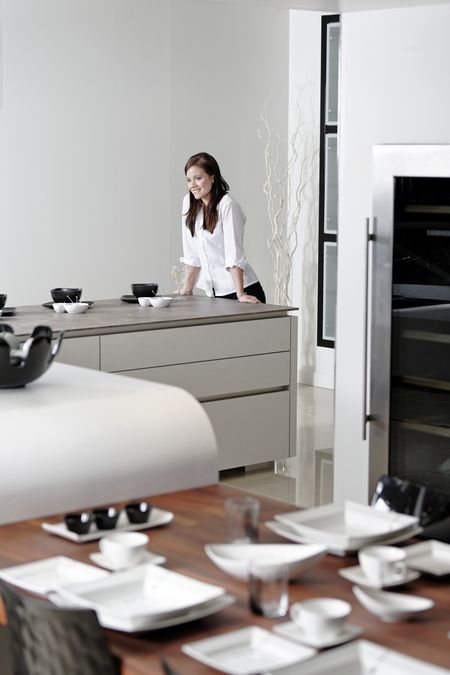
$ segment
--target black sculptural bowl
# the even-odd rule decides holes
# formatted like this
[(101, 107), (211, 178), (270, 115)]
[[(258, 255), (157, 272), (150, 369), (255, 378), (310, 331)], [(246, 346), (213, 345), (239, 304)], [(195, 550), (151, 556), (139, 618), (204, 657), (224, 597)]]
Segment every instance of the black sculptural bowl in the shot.
[(6, 324), (0, 324), (0, 388), (13, 388), (22, 387), (44, 374), (59, 351), (63, 337), (62, 331), (56, 343), (52, 346), (52, 330), (46, 326), (36, 326), (28, 339), (21, 345), (15, 337), (13, 328)]
[(80, 301), (82, 293), (82, 288), (53, 288), (50, 292), (54, 303), (63, 302), (76, 302)]
[(158, 290), (158, 283), (135, 283), (131, 285), (132, 293), (136, 298), (143, 297), (152, 297), (156, 295)]

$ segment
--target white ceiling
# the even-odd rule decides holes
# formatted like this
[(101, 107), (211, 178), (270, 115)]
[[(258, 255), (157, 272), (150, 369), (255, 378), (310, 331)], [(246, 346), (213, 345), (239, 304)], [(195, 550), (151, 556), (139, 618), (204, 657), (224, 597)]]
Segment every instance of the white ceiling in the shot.
[(348, 11), (361, 11), (387, 9), (412, 6), (422, 6), (442, 4), (448, 4), (450, 0), (208, 0), (211, 2), (216, 2), (234, 4), (261, 5), (265, 4), (280, 8), (310, 10), (324, 12), (340, 13)]

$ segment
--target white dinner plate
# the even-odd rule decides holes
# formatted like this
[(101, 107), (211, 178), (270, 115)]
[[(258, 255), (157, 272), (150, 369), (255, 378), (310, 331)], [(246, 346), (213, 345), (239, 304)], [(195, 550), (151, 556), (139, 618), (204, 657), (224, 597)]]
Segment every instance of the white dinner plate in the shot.
[(250, 626), (245, 628), (202, 640), (185, 644), (181, 648), (184, 653), (197, 660), (220, 671), (233, 675), (252, 675), (303, 661), (315, 655), (316, 651), (312, 648), (298, 645), (279, 637), (268, 631), (256, 626)]
[(205, 551), (208, 556), (218, 567), (232, 576), (242, 580), (247, 580), (249, 562), (253, 559), (260, 556), (269, 557), (274, 563), (287, 564), (290, 579), (294, 578), (320, 560), (327, 553), (327, 546), (320, 544), (291, 545), (287, 544), (209, 544), (205, 546)]
[(357, 640), (350, 644), (342, 646), (321, 654), (302, 665), (301, 672), (296, 666), (268, 672), (265, 675), (386, 675), (448, 675), (449, 670), (436, 666), (366, 640)]
[(403, 548), (406, 554), (406, 563), (408, 567), (436, 576), (442, 576), (450, 574), (450, 545), (436, 540), (429, 540)]
[(319, 542), (345, 549), (356, 549), (384, 539), (389, 536), (396, 536), (413, 527), (417, 526), (418, 522), (417, 517), (389, 511), (379, 511), (370, 506), (348, 501), (341, 505), (329, 504), (309, 509), (290, 512), (276, 515), (275, 520), (289, 525), (299, 534), (306, 537), (311, 541)]
[[(104, 627), (110, 629), (128, 633), (135, 633), (162, 629), (183, 624), (212, 615), (226, 608), (235, 602), (235, 597), (228, 594), (224, 594), (213, 600), (198, 607), (194, 607), (184, 612), (165, 619), (155, 619), (152, 617), (147, 617), (135, 619), (126, 619), (115, 616), (102, 611), (97, 612), (99, 623)], [(83, 606), (78, 603), (72, 601), (56, 592), (48, 594), (48, 599), (56, 605), (60, 607), (70, 608)]]
[(288, 621), (283, 623), (275, 625), (272, 630), (279, 635), (286, 638), (305, 645), (310, 646), (319, 650), (342, 644), (354, 639), (361, 634), (362, 628), (348, 623), (339, 634), (332, 638), (325, 639), (321, 638), (312, 638), (304, 633), (303, 629), (292, 621)]
[(133, 567), (110, 575), (97, 581), (61, 589), (59, 594), (93, 609), (127, 619), (152, 617), (163, 619), (184, 612), (190, 608), (204, 604), (224, 594), (226, 589), (150, 564)]
[(68, 530), (64, 522), (52, 523), (42, 522), (42, 528), (46, 531), (52, 534), (57, 535), (78, 543), (93, 541), (117, 532), (142, 530), (165, 525), (171, 522), (174, 517), (174, 513), (153, 507), (150, 513), (149, 520), (145, 523), (133, 524), (129, 522), (125, 512), (122, 510), (115, 528), (111, 530), (98, 530), (94, 522), (92, 523), (89, 532), (83, 535), (80, 535)]
[(103, 579), (109, 576), (108, 572), (88, 564), (63, 556), (57, 556), (12, 567), (5, 568), (0, 570), (0, 578), (14, 585), (34, 593), (45, 595), (49, 592), (66, 586)]
[[(306, 537), (301, 535), (290, 525), (277, 521), (266, 521), (265, 525), (275, 533), (291, 541), (299, 543), (312, 543)], [(418, 535), (423, 531), (423, 527), (417, 526), (400, 534), (378, 541), (377, 544), (389, 545), (399, 543), (407, 540)], [(361, 547), (353, 549), (353, 548), (348, 549), (332, 544), (327, 545), (328, 553), (340, 556), (356, 553)]]
[(434, 605), (434, 600), (420, 596), (365, 588), (364, 589), (354, 585), (352, 591), (359, 601), (367, 610), (376, 615), (382, 620), (390, 623), (407, 620), (414, 617), (418, 614), (431, 609)]
[[(135, 567), (136, 565), (121, 566), (116, 564), (101, 552), (95, 552), (90, 554), (90, 559), (97, 565), (111, 571), (120, 571), (131, 567)], [(142, 560), (137, 563), (138, 565), (150, 563), (156, 565), (164, 564), (166, 561), (166, 557), (146, 551)]]
[(358, 585), (376, 589), (389, 588), (406, 584), (411, 582), (420, 577), (420, 572), (413, 570), (406, 570), (406, 573), (400, 578), (397, 577), (395, 580), (381, 580), (383, 581), (374, 580), (366, 576), (360, 565), (339, 569), (338, 574), (344, 578)]

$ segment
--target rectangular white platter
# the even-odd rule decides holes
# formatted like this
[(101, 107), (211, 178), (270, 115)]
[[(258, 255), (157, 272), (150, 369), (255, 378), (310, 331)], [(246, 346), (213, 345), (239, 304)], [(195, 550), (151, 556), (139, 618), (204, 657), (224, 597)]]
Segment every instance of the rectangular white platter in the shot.
[(347, 549), (358, 548), (373, 542), (382, 540), (389, 536), (394, 536), (403, 532), (418, 524), (418, 517), (393, 512), (379, 511), (372, 507), (347, 500), (344, 505), (338, 505), (330, 504), (304, 510), (300, 510), (276, 515), (275, 520), (288, 524), (300, 534), (312, 540)]
[[(277, 534), (291, 541), (303, 544), (308, 543), (312, 543), (312, 540), (306, 536), (299, 533), (290, 525), (284, 522), (272, 521), (266, 521), (265, 524), (268, 528)], [(423, 527), (417, 526), (400, 534), (386, 538), (377, 542), (379, 544), (388, 545), (400, 543), (416, 536), (423, 531)], [(362, 547), (349, 548), (329, 543), (331, 544), (327, 544), (328, 553), (340, 556), (344, 556), (355, 553)]]
[[(223, 610), (235, 602), (235, 597), (228, 594), (224, 594), (209, 602), (198, 607), (194, 607), (182, 613), (163, 619), (156, 619), (152, 617), (134, 618), (130, 619), (116, 616), (103, 611), (96, 612), (100, 623), (103, 627), (123, 632), (130, 633), (144, 632), (161, 629), (183, 624), (209, 616)], [(48, 595), (48, 599), (56, 605), (60, 607), (78, 607), (83, 606), (55, 592)]]
[(198, 607), (224, 594), (226, 589), (150, 564), (138, 566), (112, 574), (97, 581), (81, 584), (60, 590), (60, 594), (88, 607), (127, 619), (152, 617), (162, 619), (184, 612), (192, 607)]
[(14, 585), (31, 592), (44, 595), (51, 591), (81, 583), (99, 580), (109, 576), (109, 572), (64, 556), (57, 556), (0, 570), (0, 578)]
[(323, 653), (303, 664), (301, 670), (297, 667), (284, 668), (274, 671), (266, 671), (266, 675), (331, 675), (381, 675), (448, 675), (448, 670), (411, 657), (366, 640), (358, 640), (350, 644), (335, 648), (328, 652)]
[(436, 576), (450, 575), (450, 545), (436, 540), (429, 540), (403, 548), (406, 554), (406, 564), (410, 568)]
[(278, 669), (291, 664), (295, 664), (312, 657), (316, 652), (313, 648), (298, 645), (279, 637), (257, 626), (251, 626), (227, 633), (214, 637), (182, 645), (182, 651), (191, 657), (205, 664), (231, 675), (253, 675), (264, 672), (270, 669)]
[(116, 527), (112, 530), (98, 530), (94, 522), (87, 534), (80, 535), (68, 530), (64, 522), (52, 523), (43, 522), (42, 528), (49, 533), (65, 538), (77, 543), (83, 543), (93, 541), (118, 532), (143, 530), (165, 525), (171, 522), (174, 517), (174, 513), (153, 507), (150, 513), (149, 519), (146, 523), (132, 524), (129, 522), (125, 512), (121, 511)]

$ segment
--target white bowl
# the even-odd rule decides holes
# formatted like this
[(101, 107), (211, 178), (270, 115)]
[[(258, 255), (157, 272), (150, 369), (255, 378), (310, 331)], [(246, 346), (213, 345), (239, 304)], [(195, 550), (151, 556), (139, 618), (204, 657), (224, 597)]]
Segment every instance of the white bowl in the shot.
[(290, 580), (296, 577), (323, 557), (327, 551), (327, 547), (321, 544), (297, 544), (293, 545), (287, 544), (209, 544), (205, 546), (205, 551), (209, 558), (222, 570), (234, 577), (243, 580), (248, 580), (248, 568), (251, 560), (263, 556), (273, 559), (275, 563), (288, 564), (289, 576)]
[(363, 606), (370, 612), (378, 616), (385, 622), (394, 622), (403, 621), (413, 617), (417, 614), (432, 608), (434, 605), (434, 601), (428, 598), (412, 595), (362, 588), (354, 585), (353, 592)]
[(66, 311), (71, 314), (79, 314), (83, 313), (88, 309), (89, 305), (88, 303), (82, 302), (72, 303), (68, 302), (70, 303), (63, 303)]
[(99, 547), (105, 558), (113, 565), (117, 568), (124, 568), (136, 565), (143, 560), (146, 552), (149, 540), (148, 536), (142, 533), (134, 532), (123, 532), (110, 535), (99, 540)]
[(66, 311), (65, 308), (65, 303), (53, 303), (53, 308), (56, 313), (63, 313)]
[(158, 308), (162, 308), (170, 306), (172, 299), (171, 297), (160, 296), (150, 297), (150, 303), (153, 307)]
[(149, 307), (151, 303), (151, 298), (149, 297), (139, 297), (138, 300), (140, 306), (145, 307)]

